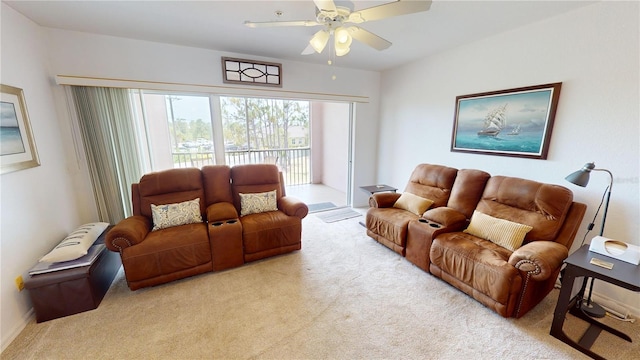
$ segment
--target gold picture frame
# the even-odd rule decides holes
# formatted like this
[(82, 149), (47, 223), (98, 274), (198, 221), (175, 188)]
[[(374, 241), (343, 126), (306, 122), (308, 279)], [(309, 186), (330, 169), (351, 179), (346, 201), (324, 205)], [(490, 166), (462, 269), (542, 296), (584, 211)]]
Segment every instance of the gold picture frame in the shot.
[(1, 99), (0, 104), (0, 160), (1, 174), (7, 173), (39, 166), (40, 162), (37, 151), (29, 119), (23, 90), (9, 85), (0, 84)]

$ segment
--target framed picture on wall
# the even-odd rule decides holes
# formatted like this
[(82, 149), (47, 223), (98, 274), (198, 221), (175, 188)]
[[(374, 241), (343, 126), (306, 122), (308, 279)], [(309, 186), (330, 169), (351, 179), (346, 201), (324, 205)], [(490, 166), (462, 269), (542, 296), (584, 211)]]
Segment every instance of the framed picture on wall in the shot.
[(541, 85), (458, 96), (456, 100), (456, 107), (451, 146), (451, 151), (541, 159), (546, 159), (562, 83), (552, 83)]
[(0, 116), (0, 161), (2, 174), (10, 172), (29, 168), (39, 166), (40, 163), (30, 124), (23, 91), (22, 89), (2, 84), (1, 87)]

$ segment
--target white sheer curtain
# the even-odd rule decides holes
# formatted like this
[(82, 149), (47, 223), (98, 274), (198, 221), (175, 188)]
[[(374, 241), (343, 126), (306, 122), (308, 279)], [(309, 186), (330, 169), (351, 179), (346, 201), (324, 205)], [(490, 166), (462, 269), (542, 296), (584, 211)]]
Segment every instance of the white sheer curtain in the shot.
[(138, 137), (128, 89), (93, 87), (71, 86), (72, 93), (85, 152), (100, 220), (114, 224), (132, 214), (131, 205), (131, 184), (139, 181), (144, 171), (140, 153), (141, 148), (138, 144)]

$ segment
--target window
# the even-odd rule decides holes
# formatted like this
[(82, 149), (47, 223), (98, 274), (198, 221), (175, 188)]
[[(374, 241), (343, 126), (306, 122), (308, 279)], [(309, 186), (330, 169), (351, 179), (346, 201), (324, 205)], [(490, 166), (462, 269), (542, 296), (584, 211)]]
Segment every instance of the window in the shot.
[(310, 159), (309, 136), (310, 115), (308, 101), (301, 101), (270, 99), (235, 97), (220, 97), (221, 111), (221, 117), (225, 143), (226, 164), (233, 165), (247, 163), (277, 163), (287, 178), (287, 184), (299, 184), (310, 183)]
[[(150, 152), (149, 160), (152, 171), (178, 167), (201, 167), (208, 164), (225, 163), (230, 166), (252, 163), (275, 163), (280, 167), (289, 185), (310, 183), (310, 103), (306, 101), (183, 94), (172, 94), (142, 91), (134, 91), (140, 127), (146, 135), (146, 144)], [(219, 109), (212, 114), (211, 109)], [(216, 157), (216, 150), (221, 155)]]

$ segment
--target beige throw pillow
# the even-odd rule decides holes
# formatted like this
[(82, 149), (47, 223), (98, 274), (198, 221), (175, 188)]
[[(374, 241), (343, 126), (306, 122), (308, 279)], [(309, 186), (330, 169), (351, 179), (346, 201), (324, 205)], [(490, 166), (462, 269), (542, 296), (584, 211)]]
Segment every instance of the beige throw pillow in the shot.
[(196, 198), (196, 199), (178, 203), (159, 205), (151, 204), (153, 227), (152, 231), (163, 229), (175, 226), (202, 222), (202, 216), (200, 210), (200, 198)]
[(521, 224), (502, 219), (492, 217), (478, 211), (474, 211), (469, 226), (464, 232), (490, 241), (509, 250), (514, 251), (521, 246), (527, 233), (532, 230), (531, 226)]
[(393, 207), (403, 209), (411, 212), (415, 214), (420, 216), (434, 203), (432, 200), (420, 197), (411, 193), (405, 192), (400, 197), (394, 204)]
[(252, 214), (278, 210), (277, 205), (277, 201), (276, 190), (260, 193), (239, 193), (241, 205), (241, 216)]
[(108, 226), (110, 223), (102, 222), (96, 222), (94, 223), (88, 223), (79, 227), (62, 240), (55, 248), (39, 260), (41, 262), (61, 262), (74, 260), (83, 256), (86, 255), (89, 248)]

